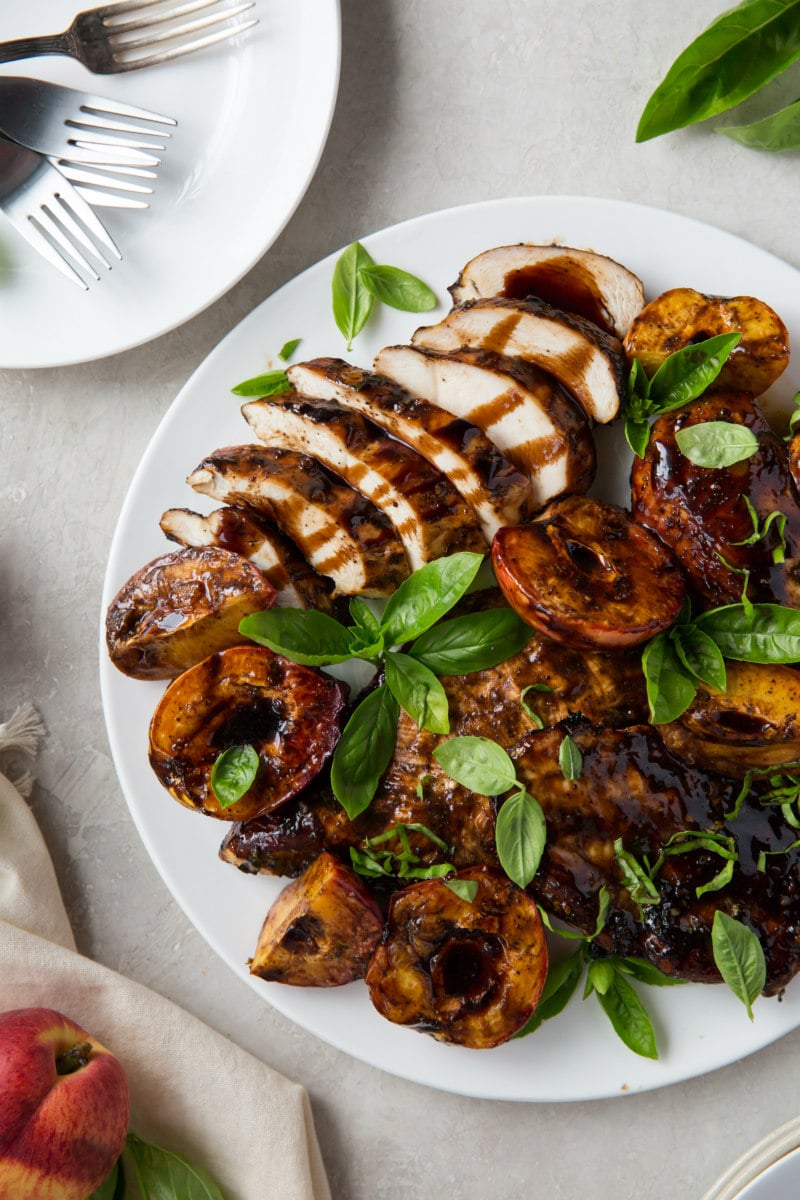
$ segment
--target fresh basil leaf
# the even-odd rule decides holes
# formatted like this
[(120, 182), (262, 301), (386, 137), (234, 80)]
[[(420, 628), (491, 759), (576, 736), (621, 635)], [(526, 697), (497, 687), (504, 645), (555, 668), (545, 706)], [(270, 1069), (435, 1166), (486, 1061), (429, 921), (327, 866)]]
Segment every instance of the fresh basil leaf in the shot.
[(374, 637), (379, 633), (380, 627), (379, 619), (365, 601), (358, 597), (352, 597), (349, 601), (349, 613), (355, 625)]
[(146, 1142), (130, 1132), (126, 1140), (126, 1150), (133, 1161), (140, 1189), (146, 1200), (223, 1200), (223, 1194), (211, 1176), (202, 1168), (191, 1163), (181, 1155)]
[(632, 957), (614, 959), (617, 970), (630, 975), (638, 981), (651, 986), (664, 987), (679, 986), (685, 984), (686, 980), (667, 975), (654, 964), (644, 959)]
[(736, 820), (739, 816), (745, 800), (749, 794), (755, 774), (753, 771), (748, 771), (744, 778), (741, 786), (733, 801), (732, 807), (729, 811), (725, 811), (723, 815), (729, 821)]
[[(441, 849), (447, 854), (452, 853), (452, 849), (442, 838), (437, 835), (427, 826), (421, 823), (413, 822), (402, 824), (395, 828), (413, 831), (419, 833)], [(381, 840), (380, 835), (376, 838), (370, 840), (374, 844)], [(432, 775), (424, 778), (433, 779)]]
[(795, 150), (800, 148), (800, 100), (797, 100), (778, 111), (758, 121), (743, 125), (716, 126), (716, 130), (745, 146), (752, 149), (779, 152)]
[(549, 1020), (561, 1013), (575, 992), (583, 969), (583, 960), (580, 949), (568, 957), (551, 965), (536, 1009), (524, 1027), (514, 1037), (519, 1038), (527, 1036), (535, 1031), (545, 1020)]
[(368, 850), (361, 851), (351, 845), (350, 852), (351, 865), (356, 873), (367, 878), (393, 877), (394, 872), (385, 865), (386, 861), (391, 861), (391, 855), (387, 854), (380, 856), (384, 859), (384, 863)]
[(588, 969), (586, 985), (584, 991), (584, 1000), (595, 991), (602, 996), (613, 986), (615, 973), (612, 959), (608, 956), (590, 961)]
[(434, 776), (430, 774), (426, 774), (421, 776), (418, 782), (415, 790), (417, 795), (421, 800), (424, 799), (424, 792), (425, 784), (434, 781)]
[(300, 610), (288, 608), (274, 608), (247, 616), (239, 624), (239, 632), (252, 640), (297, 663), (304, 665), (321, 666), (341, 663), (353, 657), (352, 639), (347, 629), (332, 617), (315, 610)]
[(757, 936), (750, 928), (722, 911), (717, 909), (714, 916), (712, 931), (712, 949), (715, 963), (724, 981), (745, 1006), (752, 1022), (753, 1018), (752, 1003), (763, 989), (766, 979), (766, 969), (763, 949)]
[(645, 106), (635, 138), (641, 142), (726, 111), (753, 94), (783, 71), (800, 56), (800, 0), (748, 0), (723, 13), (680, 54)]
[(230, 390), (237, 395), (247, 397), (264, 397), (282, 393), (291, 389), (291, 384), (285, 371), (273, 371), (251, 378), (235, 386)]
[(695, 619), (695, 625), (713, 639), (724, 657), (728, 659), (766, 664), (788, 664), (800, 662), (800, 611), (773, 604), (752, 604), (748, 607), (738, 604), (721, 607), (702, 614)]
[(443, 686), (430, 670), (414, 658), (398, 652), (387, 654), (384, 659), (386, 683), (398, 703), (419, 727), (438, 734), (447, 734), (450, 730), (448, 702)]
[(642, 655), (642, 666), (645, 677), (651, 724), (666, 724), (678, 718), (691, 704), (696, 694), (697, 684), (679, 658), (675, 647), (668, 636), (662, 633), (648, 643)]
[[(638, 1055), (652, 1059), (658, 1059), (658, 1053), (653, 1025), (645, 1008), (633, 987), (619, 971), (615, 970), (610, 985), (602, 991), (594, 987), (599, 1003), (608, 1017), (615, 1031), (626, 1046)], [(590, 970), (602, 961), (590, 965)]]
[(648, 410), (650, 383), (647, 373), (641, 361), (636, 357), (631, 365), (627, 383), (627, 391), (625, 407), (626, 414), (636, 421), (643, 420)]
[(624, 434), (629, 447), (636, 456), (642, 458), (646, 452), (649, 444), (651, 433), (649, 422), (645, 420), (638, 420), (631, 417), (626, 417), (624, 425)]
[(249, 789), (255, 781), (259, 765), (259, 755), (252, 745), (246, 744), (230, 747), (220, 754), (213, 765), (210, 779), (212, 790), (221, 807), (226, 808), (236, 803)]
[(535, 798), (523, 789), (513, 795), (503, 803), (498, 813), (495, 832), (496, 847), (501, 866), (512, 881), (522, 888), (526, 888), (536, 874), (546, 842), (546, 823), (540, 804)]
[(433, 756), (444, 772), (459, 784), (478, 794), (489, 796), (504, 794), (517, 783), (516, 772), (513, 763), (504, 749), (489, 739), (471, 736), (452, 738), (436, 747)]
[(502, 608), (461, 616), (438, 624), (421, 635), (411, 647), (409, 653), (438, 675), (460, 675), (489, 668), (505, 661), (524, 648), (533, 633), (531, 629), (511, 608)]
[(286, 342), (278, 353), (278, 357), (281, 361), (286, 362), (290, 359), (300, 344), (302, 340), (301, 338), (296, 338)]
[(124, 1193), (124, 1179), (121, 1161), (118, 1161), (104, 1181), (90, 1195), (86, 1200), (120, 1200)]
[(583, 765), (583, 756), (578, 746), (570, 736), (566, 735), (561, 742), (558, 755), (559, 767), (564, 778), (569, 781), (575, 781), (581, 776)]
[(348, 350), (352, 349), (352, 341), (363, 328), (369, 318), (374, 302), (374, 297), (363, 281), (362, 268), (374, 266), (374, 261), (360, 242), (354, 242), (341, 255), (335, 265), (332, 281), (332, 302), (334, 318), (338, 328), (348, 342)]
[(478, 883), (474, 880), (453, 879), (447, 880), (445, 884), (454, 894), (467, 903), (473, 903), (477, 894), (478, 888)]
[(438, 302), (436, 295), (425, 283), (415, 276), (399, 268), (385, 265), (374, 265), (361, 268), (361, 280), (374, 297), (384, 304), (399, 310), (411, 312), (422, 312), (434, 309)]
[(688, 345), (669, 355), (659, 367), (651, 380), (648, 400), (650, 413), (659, 414), (668, 412), (684, 406), (701, 395), (717, 377), (731, 353), (742, 338), (739, 332), (719, 335)]
[(642, 867), (633, 854), (625, 850), (621, 837), (614, 842), (615, 859), (623, 878), (623, 885), (628, 892), (633, 903), (637, 906), (641, 919), (641, 910), (660, 902), (660, 894), (649, 873)]
[(468, 552), (460, 552), (433, 561), (420, 568), (401, 584), (390, 598), (384, 611), (381, 625), (387, 646), (393, 646), (417, 638), (450, 610), (464, 594), (475, 576), (483, 560), (481, 555)]
[(391, 759), (396, 742), (398, 711), (397, 701), (385, 685), (381, 685), (367, 696), (354, 711), (347, 723), (333, 755), (331, 771), (331, 788), (351, 821), (368, 807), (374, 795), (381, 777)]
[(554, 926), (548, 913), (539, 905), (537, 906), (543, 923), (548, 931), (562, 938), (570, 940), (580, 940), (588, 943), (598, 937), (604, 928), (607, 920), (607, 916), (610, 905), (610, 895), (607, 887), (603, 884), (598, 895), (598, 913), (594, 932), (589, 935), (577, 931), (561, 929)]
[(800, 391), (797, 391), (792, 399), (792, 403), (794, 408), (789, 417), (788, 422), (788, 434), (783, 440), (790, 441), (794, 434), (798, 432), (798, 426), (800, 426)]
[(714, 877), (705, 884), (700, 886), (695, 889), (695, 894), (698, 899), (703, 895), (720, 890), (732, 881), (734, 866), (734, 862), (729, 859)]
[(537, 730), (541, 730), (545, 728), (544, 721), (537, 712), (530, 707), (525, 698), (529, 692), (552, 692), (553, 689), (546, 685), (538, 684), (531, 684), (521, 690), (519, 702), (523, 710), (529, 719), (534, 725)]
[(680, 625), (672, 630), (670, 639), (673, 643), (678, 657), (690, 674), (722, 692), (726, 691), (726, 671), (724, 659), (717, 645), (709, 635), (694, 625)]
[(752, 457), (760, 449), (756, 435), (746, 426), (724, 421), (708, 421), (682, 428), (675, 433), (675, 439), (679, 449), (694, 465), (712, 469), (721, 469)]

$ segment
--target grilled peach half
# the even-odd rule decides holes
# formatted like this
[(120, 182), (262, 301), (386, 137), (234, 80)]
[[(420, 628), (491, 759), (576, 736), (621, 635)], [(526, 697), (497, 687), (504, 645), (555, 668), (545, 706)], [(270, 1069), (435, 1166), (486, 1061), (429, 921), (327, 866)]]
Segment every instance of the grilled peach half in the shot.
[(472, 903), (456, 895), (443, 880), (426, 880), (412, 885), (391, 897), (384, 937), (371, 961), (366, 977), (371, 999), (379, 1013), (394, 1023), (415, 1027), (441, 1041), (477, 1049), (494, 1047), (508, 1040), (524, 1026), (537, 1005), (549, 967), (546, 937), (536, 903), (498, 870), (478, 865), (461, 871), (456, 878), (478, 884)]
[(263, 925), (254, 957), (249, 961), (250, 973), (266, 980), (298, 986), (325, 987), (340, 986), (363, 977), (382, 932), (383, 920), (380, 910), (366, 887), (351, 870), (329, 853), (323, 851), (302, 875), (284, 888), (269, 910)]
[(237, 626), (245, 616), (268, 608), (274, 603), (276, 592), (260, 571), (241, 555), (219, 548), (184, 549), (162, 556), (143, 567), (125, 583), (109, 606), (106, 621), (106, 641), (112, 663), (127, 675), (145, 679), (173, 678), (216, 651), (243, 642)]
[(674, 623), (686, 593), (682, 573), (670, 552), (647, 529), (632, 520), (624, 510), (586, 497), (568, 497), (549, 506), (532, 523), (500, 529), (493, 540), (492, 559), (498, 582), (509, 603), (523, 619), (548, 638), (574, 646), (610, 650), (638, 645)]
[(629, 359), (638, 358), (650, 377), (670, 354), (691, 344), (722, 334), (740, 332), (741, 340), (728, 359), (714, 384), (715, 388), (739, 389), (759, 396), (782, 374), (789, 362), (789, 336), (786, 326), (774, 310), (763, 301), (750, 296), (722, 297), (705, 295), (690, 288), (678, 288), (667, 291), (647, 305), (633, 321), (625, 338), (624, 347)]
[[(340, 735), (348, 692), (347, 686), (311, 667), (298, 665), (262, 647), (247, 645), (222, 650), (190, 668), (168, 686), (152, 717), (149, 738), (150, 762), (160, 781), (180, 803), (226, 821), (250, 820), (276, 808), (298, 794), (321, 769), (331, 755)], [(254, 782), (238, 800), (227, 806), (220, 803), (211, 786), (212, 768), (223, 750), (242, 745), (253, 745), (259, 760)]]

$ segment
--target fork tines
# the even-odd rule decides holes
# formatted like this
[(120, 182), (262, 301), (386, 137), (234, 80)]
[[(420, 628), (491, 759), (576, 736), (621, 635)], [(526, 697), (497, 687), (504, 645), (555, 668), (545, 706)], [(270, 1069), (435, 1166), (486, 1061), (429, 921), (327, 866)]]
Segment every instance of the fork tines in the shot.
[[(107, 30), (114, 61), (130, 67), (154, 65), (199, 50), (240, 34), (258, 23), (258, 18), (231, 22), (255, 6), (255, 0), (246, 0), (230, 5), (223, 0), (189, 0), (176, 6), (163, 0), (124, 0), (102, 10), (102, 21)], [(214, 32), (192, 37), (214, 26), (222, 26)], [(181, 19), (202, 12), (207, 14), (187, 21)]]
[(64, 181), (64, 187), (41, 204), (23, 220), (15, 220), (18, 229), (34, 248), (71, 280), (84, 290), (88, 290), (88, 285), (75, 267), (79, 268), (93, 280), (99, 281), (100, 277), (93, 263), (82, 253), (83, 249), (103, 267), (110, 270), (112, 265), (103, 252), (102, 246), (118, 260), (122, 257), (116, 245), (89, 205), (68, 182)]

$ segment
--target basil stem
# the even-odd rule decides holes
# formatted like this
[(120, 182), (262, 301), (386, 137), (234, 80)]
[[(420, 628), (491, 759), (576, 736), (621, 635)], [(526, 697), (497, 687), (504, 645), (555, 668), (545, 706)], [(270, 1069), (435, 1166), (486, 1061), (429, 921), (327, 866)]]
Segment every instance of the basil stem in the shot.
[(385, 685), (381, 685), (367, 696), (353, 712), (334, 751), (331, 770), (331, 784), (334, 794), (352, 821), (369, 806), (382, 775), (388, 765), (395, 747), (398, 712), (397, 701)]
[(763, 989), (766, 979), (766, 969), (763, 949), (757, 936), (749, 927), (731, 917), (720, 909), (714, 915), (712, 930), (712, 944), (714, 961), (724, 981), (745, 1006), (751, 1021), (754, 1020), (752, 1006), (753, 1002)]
[(747, 0), (721, 15), (680, 54), (645, 106), (636, 134), (636, 141), (644, 141), (726, 111), (753, 94), (783, 71), (800, 56), (800, 0)]

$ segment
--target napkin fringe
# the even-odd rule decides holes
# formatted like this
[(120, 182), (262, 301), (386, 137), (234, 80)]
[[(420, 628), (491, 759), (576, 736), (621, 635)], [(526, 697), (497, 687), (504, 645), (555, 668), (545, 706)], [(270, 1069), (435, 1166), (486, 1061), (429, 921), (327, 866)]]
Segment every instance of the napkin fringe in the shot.
[[(0, 724), (0, 754), (11, 752), (20, 752), (32, 758), (36, 755), (40, 739), (45, 735), (45, 729), (38, 712), (32, 704), (24, 703), (17, 708), (6, 722)], [(26, 768), (7, 775), (10, 781), (24, 798), (29, 798), (35, 781), (32, 772)]]

